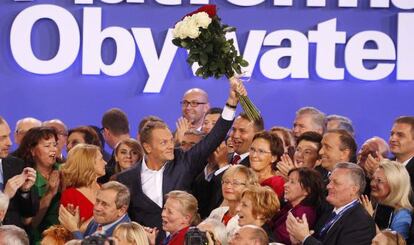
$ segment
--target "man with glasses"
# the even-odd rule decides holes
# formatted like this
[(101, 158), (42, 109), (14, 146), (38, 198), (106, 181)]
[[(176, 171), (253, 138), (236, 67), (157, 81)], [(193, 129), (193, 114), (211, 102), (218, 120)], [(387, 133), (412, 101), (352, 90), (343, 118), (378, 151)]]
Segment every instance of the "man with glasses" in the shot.
[(210, 106), (208, 98), (208, 94), (203, 90), (199, 88), (192, 88), (185, 92), (181, 102), (180, 102), (182, 110), (182, 115), (190, 124), (190, 128), (199, 130), (200, 132), (204, 119), (204, 117)]

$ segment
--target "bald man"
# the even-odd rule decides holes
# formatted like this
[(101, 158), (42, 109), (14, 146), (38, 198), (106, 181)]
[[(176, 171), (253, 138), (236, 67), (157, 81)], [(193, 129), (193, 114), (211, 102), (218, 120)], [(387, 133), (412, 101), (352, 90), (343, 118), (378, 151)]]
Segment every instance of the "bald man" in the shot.
[(35, 118), (31, 117), (28, 117), (18, 120), (15, 127), (14, 138), (16, 145), (20, 145), (21, 142), (27, 131), (35, 127), (40, 127), (42, 123), (41, 121)]
[(192, 88), (185, 92), (181, 102), (182, 114), (183, 117), (189, 121), (191, 128), (196, 129), (200, 131), (203, 123), (205, 114), (209, 110), (210, 106), (208, 98), (208, 94), (203, 90), (199, 88)]

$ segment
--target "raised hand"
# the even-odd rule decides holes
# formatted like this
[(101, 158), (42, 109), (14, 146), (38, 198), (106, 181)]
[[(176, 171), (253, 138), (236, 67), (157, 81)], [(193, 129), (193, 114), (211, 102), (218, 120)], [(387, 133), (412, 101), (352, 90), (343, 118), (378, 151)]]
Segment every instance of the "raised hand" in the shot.
[(372, 216), (373, 216), (374, 212), (374, 210), (372, 204), (367, 195), (361, 195), (359, 199), (360, 202), (364, 207), (368, 213)]
[(307, 214), (303, 214), (302, 218), (296, 217), (295, 218), (291, 212), (289, 212), (288, 215), (286, 222), (286, 227), (289, 234), (295, 241), (299, 241), (303, 242), (304, 239), (311, 234), (307, 220), (306, 215)]
[(49, 191), (54, 195), (52, 196), (56, 195), (59, 189), (60, 183), (60, 175), (58, 170), (53, 170), (51, 174), (50, 175), (48, 183), (49, 187)]
[(157, 228), (143, 227), (146, 233), (148, 239), (150, 243), (150, 245), (155, 245), (157, 234), (158, 236), (159, 230)]
[(27, 167), (23, 169), (22, 175), (24, 176), (25, 180), (23, 184), (20, 189), (24, 192), (29, 192), (31, 188), (34, 184), (36, 179), (36, 170), (32, 168), (28, 167)]
[(185, 133), (185, 132), (189, 130), (191, 126), (191, 124), (186, 118), (182, 117), (181, 117), (177, 120), (176, 124), (175, 141), (180, 144), (182, 143)]
[(237, 78), (235, 77), (233, 77), (229, 79), (230, 85), (230, 92), (229, 97), (227, 101), (227, 103), (233, 106), (236, 106), (239, 100), (238, 98), (238, 94), (243, 96), (247, 96), (247, 91), (244, 86), (242, 82)]
[(59, 221), (65, 228), (71, 232), (79, 231), (80, 223), (79, 207), (76, 207), (75, 212), (75, 214), (73, 214), (62, 205), (60, 205), (59, 212)]
[(10, 199), (14, 197), (18, 189), (23, 185), (25, 181), (25, 176), (22, 174), (20, 174), (13, 177), (8, 180), (4, 189), (4, 194), (6, 194), (9, 198)]
[(296, 167), (296, 166), (292, 160), (289, 156), (289, 155), (285, 153), (281, 156), (281, 160), (277, 163), (277, 169), (278, 169), (280, 174), (286, 179), (288, 178), (288, 174), (290, 170)]

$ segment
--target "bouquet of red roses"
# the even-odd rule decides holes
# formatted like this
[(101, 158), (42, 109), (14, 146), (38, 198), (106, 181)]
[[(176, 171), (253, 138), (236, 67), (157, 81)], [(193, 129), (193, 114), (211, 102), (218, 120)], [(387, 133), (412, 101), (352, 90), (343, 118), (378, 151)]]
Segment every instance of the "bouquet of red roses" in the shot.
[[(214, 77), (217, 79), (225, 75), (229, 79), (242, 73), (241, 68), (248, 66), (248, 62), (240, 56), (235, 48), (232, 39), (227, 41), (225, 34), (236, 30), (235, 28), (222, 24), (220, 19), (216, 14), (216, 5), (206, 5), (187, 15), (175, 25), (173, 32), (174, 39), (172, 41), (174, 45), (189, 50), (187, 61), (191, 66), (196, 61), (199, 65), (195, 75), (205, 78)], [(251, 120), (259, 119), (260, 115), (258, 110), (248, 97), (244, 96), (239, 96), (240, 102), (244, 110)]]

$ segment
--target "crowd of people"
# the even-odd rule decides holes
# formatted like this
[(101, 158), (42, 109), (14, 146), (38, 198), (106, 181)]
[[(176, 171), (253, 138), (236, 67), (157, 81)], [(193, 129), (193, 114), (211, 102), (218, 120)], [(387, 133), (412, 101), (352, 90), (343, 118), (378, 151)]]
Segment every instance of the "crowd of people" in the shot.
[[(148, 116), (139, 121), (137, 137), (131, 137), (128, 118), (122, 110), (114, 108), (104, 113), (101, 126), (80, 126), (70, 129), (59, 119), (42, 122), (34, 118), (23, 118), (17, 122), (13, 132), (17, 149), (11, 153), (11, 129), (5, 118), (0, 117), (0, 244), (102, 244), (106, 241), (121, 245), (133, 244), (154, 245), (208, 244), (212, 245), (241, 244), (356, 244), (414, 244), (413, 203), (412, 189), (414, 182), (414, 116), (402, 116), (395, 119), (388, 141), (376, 136), (366, 140), (359, 148), (355, 142), (352, 121), (343, 115), (326, 115), (315, 107), (305, 107), (298, 110), (291, 129), (275, 125), (266, 130), (263, 118), (253, 120), (243, 113), (236, 115), (238, 96), (247, 94), (243, 84), (231, 79), (227, 101), (223, 108), (211, 107), (206, 92), (198, 88), (188, 89), (181, 100), (182, 116), (177, 121), (174, 132), (159, 116)], [(110, 154), (104, 150), (105, 143), (113, 150)]]

